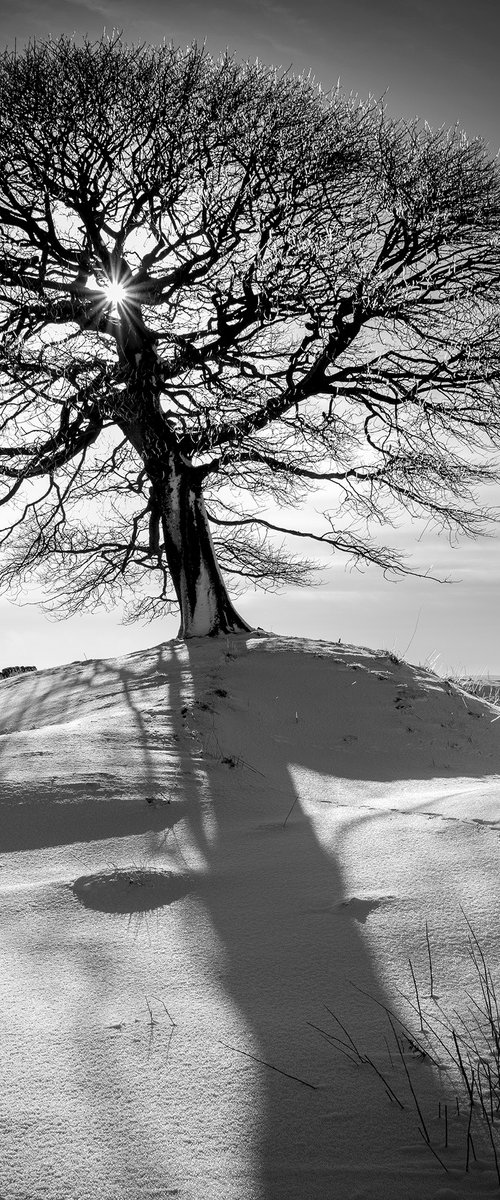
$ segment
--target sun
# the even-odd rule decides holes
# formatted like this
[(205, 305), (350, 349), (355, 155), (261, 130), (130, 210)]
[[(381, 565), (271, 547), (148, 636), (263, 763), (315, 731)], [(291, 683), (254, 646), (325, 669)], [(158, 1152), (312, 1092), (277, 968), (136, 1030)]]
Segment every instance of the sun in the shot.
[(104, 291), (108, 302), (115, 308), (121, 305), (125, 302), (127, 292), (124, 285), (117, 281), (111, 281), (105, 286)]

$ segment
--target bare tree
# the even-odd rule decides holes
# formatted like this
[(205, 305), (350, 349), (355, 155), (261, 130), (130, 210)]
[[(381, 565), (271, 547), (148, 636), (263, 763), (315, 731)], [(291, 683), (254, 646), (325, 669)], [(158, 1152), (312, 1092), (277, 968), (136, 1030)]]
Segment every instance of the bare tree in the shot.
[[(380, 106), (322, 92), (309, 80), (223, 57), (214, 62), (201, 48), (130, 48), (117, 38), (79, 44), (63, 38), (4, 53), (0, 63), (0, 466), (7, 514), (1, 582), (11, 588), (27, 577), (43, 580), (50, 600), (70, 610), (138, 587), (137, 610), (155, 615), (176, 601), (184, 637), (247, 629), (228, 596), (226, 581), (234, 576), (266, 586), (308, 580), (313, 567), (276, 544), (276, 533), (308, 537), (388, 570), (409, 571), (406, 561), (372, 538), (371, 525), (389, 523), (395, 503), (453, 530), (478, 533), (487, 517), (476, 501), (476, 485), (498, 477), (490, 454), (499, 444), (500, 183), (498, 170), (479, 141), (469, 142), (459, 131), (439, 132), (390, 121)], [(269, 515), (269, 503), (299, 507), (311, 489), (329, 484), (333, 499), (322, 530), (293, 528)], [(143, 597), (138, 586), (148, 568), (160, 582), (159, 592)]]

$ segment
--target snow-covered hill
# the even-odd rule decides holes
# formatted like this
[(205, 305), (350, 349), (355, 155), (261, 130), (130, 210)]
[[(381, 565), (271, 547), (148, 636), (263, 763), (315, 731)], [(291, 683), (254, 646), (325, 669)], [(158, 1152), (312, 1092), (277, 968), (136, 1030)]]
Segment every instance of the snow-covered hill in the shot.
[[(421, 1028), (408, 960), (412, 960), (421, 1002), (439, 1030), (444, 1012), (465, 1011), (478, 977), (470, 956), (468, 917), (494, 975), (499, 967), (500, 710), (382, 652), (271, 635), (165, 643), (147, 652), (11, 677), (0, 683), (0, 995), (3, 1033), (0, 1192), (2, 1200), (155, 1200), (420, 1200), (500, 1195), (493, 1153), (475, 1115), (475, 1156), (466, 1167), (468, 1111), (452, 1063)], [(433, 999), (429, 999), (427, 923), (433, 973)]]

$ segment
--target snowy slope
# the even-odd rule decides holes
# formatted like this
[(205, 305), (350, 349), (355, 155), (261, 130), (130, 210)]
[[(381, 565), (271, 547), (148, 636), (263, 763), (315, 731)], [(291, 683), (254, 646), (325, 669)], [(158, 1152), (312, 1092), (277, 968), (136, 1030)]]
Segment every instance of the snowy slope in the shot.
[[(422, 1000), (437, 1016), (463, 1005), (475, 980), (464, 913), (478, 934), (493, 974), (499, 969), (500, 710), (386, 654), (348, 646), (267, 635), (165, 643), (147, 652), (12, 677), (0, 684), (0, 906), (1, 910), (0, 991), (3, 1037), (3, 1109), (0, 1119), (0, 1195), (3, 1200), (164, 1200), (420, 1200), (500, 1195), (493, 1155), (479, 1124), (475, 1139), (476, 1160), (466, 1166), (467, 1112), (449, 1059), (437, 1066), (412, 1045), (396, 1022), (401, 1055), (383, 1005), (430, 1051), (431, 1043), (420, 1030), (408, 957), (417, 973)], [(430, 995), (426, 921), (432, 948), (435, 998)], [(449, 1113), (448, 1146), (444, 1145), (444, 1103)], [(422, 1116), (431, 1146), (419, 1131)]]

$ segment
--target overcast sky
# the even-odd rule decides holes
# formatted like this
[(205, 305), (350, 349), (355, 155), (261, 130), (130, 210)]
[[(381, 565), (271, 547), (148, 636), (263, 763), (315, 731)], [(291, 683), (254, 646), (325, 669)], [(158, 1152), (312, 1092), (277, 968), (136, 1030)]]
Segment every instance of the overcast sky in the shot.
[[(240, 58), (255, 58), (301, 71), (310, 69), (326, 88), (340, 81), (345, 90), (385, 98), (390, 112), (409, 118), (417, 115), (434, 127), (459, 123), (471, 136), (483, 136), (494, 155), (500, 147), (500, 72), (498, 66), (500, 10), (491, 0), (477, 0), (473, 5), (450, 0), (306, 0), (220, 0), (212, 6), (199, 0), (47, 0), (0, 0), (0, 42), (22, 46), (27, 39), (62, 33), (95, 36), (118, 27), (129, 42), (172, 40), (179, 45), (205, 41), (212, 52), (228, 47)], [(321, 588), (275, 596), (245, 595), (238, 604), (246, 618), (276, 632), (338, 639), (407, 653), (410, 661), (435, 661), (437, 669), (500, 674), (500, 624), (497, 613), (500, 588), (500, 538), (468, 542), (451, 551), (444, 536), (431, 533), (411, 545), (418, 569), (453, 577), (457, 583), (441, 585), (426, 580), (406, 579), (394, 585), (374, 570), (346, 573), (341, 558), (326, 570)], [(18, 608), (0, 600), (0, 666), (32, 662), (40, 667), (85, 657), (99, 657), (145, 647), (175, 635), (177, 624), (173, 618), (147, 626), (120, 627), (115, 614), (90, 615), (60, 624), (46, 621), (35, 608)], [(411, 531), (403, 521), (393, 537), (398, 548), (412, 540)]]

